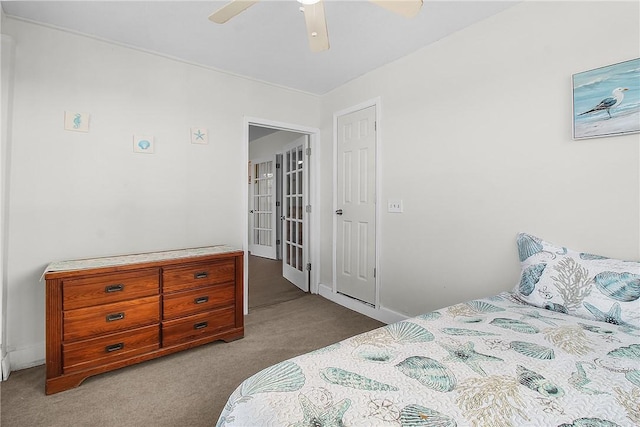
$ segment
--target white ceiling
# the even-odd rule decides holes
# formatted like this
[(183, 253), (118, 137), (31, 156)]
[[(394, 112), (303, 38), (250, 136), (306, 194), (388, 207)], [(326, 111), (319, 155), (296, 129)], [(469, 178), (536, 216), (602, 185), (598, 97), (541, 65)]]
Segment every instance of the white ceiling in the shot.
[(2, 7), (6, 15), (70, 30), (232, 73), (314, 94), (323, 94), (371, 70), (393, 61), (437, 40), (510, 7), (514, 1), (441, 1), (425, 0), (418, 17), (406, 19), (367, 1), (324, 0), (330, 44), (329, 51), (314, 53), (309, 51), (303, 16), (295, 0), (263, 0), (224, 24), (215, 24), (208, 20), (209, 15), (227, 1), (2, 1)]

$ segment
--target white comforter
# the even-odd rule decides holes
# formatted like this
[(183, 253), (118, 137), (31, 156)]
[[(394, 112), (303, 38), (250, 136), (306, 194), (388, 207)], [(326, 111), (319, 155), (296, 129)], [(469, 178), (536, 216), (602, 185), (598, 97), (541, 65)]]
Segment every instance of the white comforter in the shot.
[(640, 330), (631, 325), (621, 326), (583, 319), (523, 304), (507, 293), (494, 297), (463, 303), (371, 331), (270, 367), (245, 380), (230, 397), (218, 421), (218, 426), (493, 426), (554, 426), (603, 427), (640, 425)]

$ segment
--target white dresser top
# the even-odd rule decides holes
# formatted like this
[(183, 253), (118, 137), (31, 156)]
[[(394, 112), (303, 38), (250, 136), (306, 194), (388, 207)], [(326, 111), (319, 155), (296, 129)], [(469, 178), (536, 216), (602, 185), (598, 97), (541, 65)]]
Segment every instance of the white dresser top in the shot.
[(82, 270), (103, 267), (109, 267), (130, 264), (151, 262), (210, 255), (220, 254), (239, 251), (239, 249), (225, 245), (218, 245), (215, 246), (145, 253), (86, 259), (53, 262), (48, 265), (45, 270), (43, 275), (48, 272)]

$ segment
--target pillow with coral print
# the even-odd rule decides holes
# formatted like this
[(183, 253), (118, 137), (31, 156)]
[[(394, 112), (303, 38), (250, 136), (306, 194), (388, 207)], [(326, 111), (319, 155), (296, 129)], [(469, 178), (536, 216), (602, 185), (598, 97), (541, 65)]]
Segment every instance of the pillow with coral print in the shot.
[(520, 280), (513, 290), (516, 296), (524, 302), (534, 306), (577, 316), (583, 318), (602, 321), (632, 329), (640, 329), (640, 263), (613, 259), (591, 254), (578, 252), (545, 241), (537, 237), (521, 232), (517, 237), (517, 246), (522, 269)]

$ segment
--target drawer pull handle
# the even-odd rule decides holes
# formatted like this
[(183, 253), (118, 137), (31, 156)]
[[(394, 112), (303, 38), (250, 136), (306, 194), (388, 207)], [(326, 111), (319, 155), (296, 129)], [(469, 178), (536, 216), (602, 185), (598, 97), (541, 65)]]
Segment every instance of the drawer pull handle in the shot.
[(105, 347), (105, 352), (109, 353), (112, 352), (120, 350), (124, 348), (124, 343), (120, 342), (122, 343), (113, 344)]
[(197, 279), (201, 279), (206, 278), (208, 277), (208, 273), (205, 271), (201, 272), (194, 273), (194, 278)]
[(122, 291), (124, 290), (124, 284), (116, 284), (112, 285), (109, 285), (105, 287), (105, 293), (110, 293)]
[(209, 299), (208, 296), (202, 296), (204, 297), (199, 297), (194, 299), (194, 303), (196, 304), (200, 304), (208, 302)]
[(206, 322), (201, 322), (194, 324), (194, 329), (198, 330), (199, 329), (203, 329), (207, 327), (208, 326), (208, 322), (204, 321)]
[(106, 317), (106, 321), (109, 322), (121, 320), (125, 318), (125, 313), (123, 312), (118, 313), (108, 314)]

